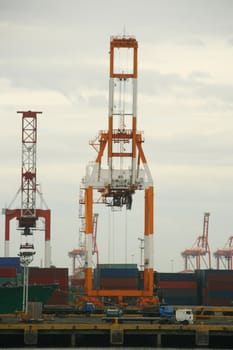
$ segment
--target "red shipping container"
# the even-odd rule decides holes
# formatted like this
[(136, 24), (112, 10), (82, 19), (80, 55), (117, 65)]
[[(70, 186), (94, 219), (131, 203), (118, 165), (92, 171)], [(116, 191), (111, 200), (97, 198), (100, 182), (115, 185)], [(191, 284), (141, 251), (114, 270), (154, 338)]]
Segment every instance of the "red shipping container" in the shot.
[(229, 306), (232, 300), (233, 299), (225, 298), (207, 298), (206, 301), (206, 305), (211, 306)]
[(58, 284), (60, 289), (67, 290), (68, 290), (68, 269), (64, 268), (29, 268), (29, 284)]
[(101, 278), (100, 281), (100, 289), (138, 289), (138, 279), (132, 278)]
[(222, 282), (228, 281), (233, 283), (233, 272), (231, 273), (226, 273), (222, 272), (224, 273), (219, 274), (221, 273), (216, 273), (210, 274), (207, 276), (206, 280), (207, 284), (209, 281), (224, 281)]
[(164, 288), (169, 289), (169, 288), (174, 289), (187, 289), (185, 288), (192, 289), (196, 289), (197, 287), (197, 282), (195, 281), (174, 281), (170, 280), (172, 281), (160, 281), (160, 288)]
[(68, 269), (66, 268), (29, 268), (29, 274), (34, 277), (44, 277), (59, 278), (63, 278), (68, 277)]
[(210, 290), (226, 290), (233, 291), (233, 283), (232, 281), (228, 281), (224, 280), (226, 281), (208, 281), (207, 285), (205, 286)]
[(16, 277), (17, 275), (17, 269), (15, 268), (0, 268), (0, 277)]

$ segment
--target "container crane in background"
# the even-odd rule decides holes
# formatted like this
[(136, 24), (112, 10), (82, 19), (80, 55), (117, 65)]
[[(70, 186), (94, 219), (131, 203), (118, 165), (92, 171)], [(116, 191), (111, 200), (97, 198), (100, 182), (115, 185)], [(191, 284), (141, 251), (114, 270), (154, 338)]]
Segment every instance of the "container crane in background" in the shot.
[(233, 236), (230, 236), (227, 241), (223, 249), (218, 249), (218, 250), (214, 252), (214, 256), (216, 259), (217, 265), (217, 269), (220, 269), (221, 264), (225, 269), (232, 270), (233, 266)]
[[(153, 180), (142, 147), (144, 140), (141, 132), (137, 131), (137, 90), (138, 62), (138, 44), (135, 38), (130, 36), (117, 36), (110, 39), (110, 69), (109, 92), (108, 131), (99, 131), (99, 135), (94, 144), (92, 144), (98, 153), (95, 161), (89, 164), (86, 169), (84, 202), (85, 208), (85, 273), (84, 288), (86, 297), (116, 297), (120, 303), (124, 296), (147, 297), (153, 297), (154, 282), (153, 269), (153, 218), (154, 214), (153, 203)], [(93, 214), (93, 206), (96, 194), (100, 195), (102, 204), (114, 210), (124, 207), (131, 211), (133, 196), (137, 190), (144, 190), (144, 262), (143, 267), (144, 289), (132, 290), (109, 290), (93, 289), (92, 282)]]
[(184, 258), (185, 266), (184, 272), (190, 272), (190, 265), (191, 267), (191, 271), (194, 271), (195, 269), (200, 270), (201, 268), (201, 262), (202, 260), (204, 264), (206, 269), (211, 269), (211, 255), (208, 240), (209, 218), (210, 214), (208, 213), (204, 213), (203, 230), (203, 234), (197, 238), (197, 239), (192, 247), (193, 248), (187, 249), (181, 253), (182, 257)]
[[(86, 223), (84, 205), (84, 189), (80, 186), (79, 201), (79, 216), (80, 222), (79, 233), (78, 248), (73, 250), (68, 253), (68, 255), (72, 260), (72, 278), (84, 278), (85, 258), (86, 251), (85, 250), (85, 229)], [(99, 254), (97, 244), (97, 236), (98, 218), (99, 214), (94, 212), (93, 217), (93, 235), (92, 240), (93, 244), (92, 251), (92, 266), (96, 267), (99, 263)]]
[[(5, 216), (5, 244), (4, 253), (5, 257), (10, 257), (10, 224), (11, 220), (16, 219), (18, 222), (18, 228), (21, 232), (22, 238), (22, 242), (20, 246), (20, 251), (19, 255), (21, 259), (31, 257), (35, 253), (33, 244), (31, 240), (34, 230), (37, 230), (37, 222), (38, 218), (43, 218), (45, 229), (45, 254), (44, 267), (50, 267), (51, 261), (50, 232), (50, 209), (38, 209), (36, 206), (36, 194), (39, 194), (43, 203), (45, 203), (43, 199), (42, 194), (38, 187), (36, 176), (36, 157), (37, 135), (37, 116), (43, 112), (27, 111), (18, 111), (18, 113), (22, 115), (22, 154), (21, 177), (21, 185), (14, 199), (8, 207), (3, 209), (3, 213)], [(21, 195), (21, 206), (17, 209), (10, 209), (19, 192)]]

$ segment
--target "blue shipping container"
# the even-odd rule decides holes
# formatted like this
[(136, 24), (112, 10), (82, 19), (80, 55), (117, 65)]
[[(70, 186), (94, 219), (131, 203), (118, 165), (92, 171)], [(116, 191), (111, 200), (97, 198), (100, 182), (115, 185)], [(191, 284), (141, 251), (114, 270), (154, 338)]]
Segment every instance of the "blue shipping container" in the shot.
[(117, 269), (113, 268), (115, 269), (101, 269), (99, 272), (99, 277), (102, 278), (115, 278), (113, 277), (120, 278), (138, 278), (138, 270), (136, 269)]
[(18, 257), (0, 257), (0, 268), (16, 268), (18, 274), (22, 272), (22, 266), (20, 264), (20, 258)]

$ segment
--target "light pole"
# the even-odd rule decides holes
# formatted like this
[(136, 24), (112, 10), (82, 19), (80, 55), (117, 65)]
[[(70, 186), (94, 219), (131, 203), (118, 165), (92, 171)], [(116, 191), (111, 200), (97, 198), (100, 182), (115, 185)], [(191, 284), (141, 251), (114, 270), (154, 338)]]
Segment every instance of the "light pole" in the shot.
[[(24, 270), (23, 290), (23, 295), (22, 310), (26, 315), (28, 312), (28, 288), (29, 280), (28, 282), (29, 272), (29, 265), (33, 260), (33, 256), (35, 253), (33, 244), (26, 242), (25, 244), (21, 244), (20, 247), (20, 251), (18, 255), (20, 258), (20, 263)], [(26, 236), (31, 233), (26, 232), (25, 234), (25, 232), (22, 234)], [(24, 232), (26, 230), (28, 229), (24, 229)]]

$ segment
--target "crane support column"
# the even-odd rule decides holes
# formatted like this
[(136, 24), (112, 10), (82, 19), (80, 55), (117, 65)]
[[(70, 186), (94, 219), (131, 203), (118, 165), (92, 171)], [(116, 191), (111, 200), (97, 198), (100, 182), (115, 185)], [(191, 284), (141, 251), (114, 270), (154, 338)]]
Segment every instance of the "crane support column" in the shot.
[(10, 221), (15, 218), (16, 218), (20, 215), (20, 211), (16, 209), (15, 210), (5, 209), (4, 208), (3, 212), (5, 215), (5, 240), (4, 251), (4, 255), (5, 257), (9, 257), (10, 255)]
[(153, 187), (149, 187), (148, 189), (145, 189), (145, 225), (144, 248), (144, 289), (145, 289), (153, 293), (153, 231), (154, 233), (153, 224), (153, 219), (154, 215), (153, 204), (154, 200), (153, 199), (154, 196), (153, 191)]
[(44, 218), (45, 222), (45, 241), (44, 260), (44, 266), (46, 267), (50, 267), (51, 265), (51, 211), (48, 209), (37, 209), (36, 212), (36, 216), (39, 218)]

